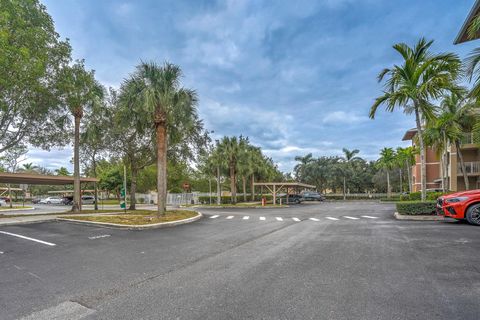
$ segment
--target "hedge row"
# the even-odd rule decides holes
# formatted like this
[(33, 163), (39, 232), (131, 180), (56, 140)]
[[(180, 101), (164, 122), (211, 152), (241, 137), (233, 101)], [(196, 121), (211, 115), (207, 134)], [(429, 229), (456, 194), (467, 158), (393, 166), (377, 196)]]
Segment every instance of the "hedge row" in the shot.
[[(208, 196), (200, 196), (198, 199), (201, 204), (209, 204), (210, 202), (210, 197)], [(221, 199), (221, 204), (231, 204), (231, 197), (229, 196), (222, 196)], [(211, 200), (212, 204), (216, 204), (217, 198), (217, 196), (212, 194)], [(244, 196), (238, 196), (237, 194), (237, 203), (239, 203), (244, 202), (243, 197)], [(266, 200), (271, 202), (273, 199), (272, 195), (265, 195), (263, 196), (267, 199)], [(255, 201), (261, 201), (262, 197), (261, 195), (255, 195)], [(252, 200), (251, 199), (251, 195), (247, 196), (247, 202)]]
[(405, 215), (436, 215), (436, 201), (427, 201), (423, 202), (419, 201), (404, 201), (396, 203), (397, 213)]
[[(417, 201), (421, 200), (421, 192), (411, 192), (413, 193), (402, 195), (400, 196), (400, 200), (403, 201)], [(427, 192), (426, 196), (426, 200), (437, 200), (437, 198), (445, 194), (446, 193), (438, 192)]]

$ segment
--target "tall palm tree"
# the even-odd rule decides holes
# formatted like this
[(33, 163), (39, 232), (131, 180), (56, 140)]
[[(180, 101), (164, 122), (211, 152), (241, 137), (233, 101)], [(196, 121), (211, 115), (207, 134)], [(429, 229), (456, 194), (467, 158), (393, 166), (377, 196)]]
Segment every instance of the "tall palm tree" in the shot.
[(377, 161), (377, 165), (381, 168), (385, 169), (386, 170), (387, 180), (387, 197), (390, 198), (391, 196), (390, 174), (390, 170), (391, 170), (395, 167), (396, 163), (395, 151), (391, 148), (386, 147), (382, 149), (380, 153), (380, 157)]
[(411, 168), (414, 164), (415, 166), (415, 161), (416, 149), (412, 146), (404, 148), (399, 147), (396, 152), (399, 163), (399, 165), (402, 165), (406, 167), (409, 191), (411, 194), (412, 190), (412, 181)]
[(383, 95), (377, 97), (371, 108), (369, 116), (373, 119), (379, 106), (385, 105), (387, 111), (392, 112), (398, 107), (403, 109), (404, 113), (415, 115), (416, 126), (420, 148), (421, 174), (421, 198), (424, 202), (426, 198), (426, 152), (423, 134), (423, 122), (434, 117), (434, 107), (430, 101), (440, 98), (446, 91), (456, 91), (455, 83), (459, 74), (461, 64), (457, 55), (452, 53), (433, 54), (429, 51), (433, 41), (427, 41), (422, 37), (413, 48), (403, 43), (396, 44), (392, 47), (401, 55), (404, 61), (399, 65), (384, 69), (378, 76), (379, 83), (387, 77), (384, 87)]
[(305, 156), (296, 156), (294, 160), (301, 163), (296, 164), (294, 168), (294, 171), (297, 178), (298, 179), (302, 180), (304, 178), (303, 176), (305, 167), (310, 163), (314, 161), (314, 159), (312, 153), (310, 153)]
[(182, 75), (180, 67), (170, 63), (165, 63), (161, 66), (154, 62), (140, 64), (132, 76), (123, 85), (132, 91), (127, 94), (137, 107), (132, 110), (132, 118), (135, 118), (135, 123), (140, 133), (150, 130), (153, 125), (156, 143), (157, 161), (157, 211), (158, 215), (164, 215), (166, 211), (167, 179), (167, 160), (168, 140), (179, 136), (178, 132), (187, 131), (193, 126), (198, 124), (197, 119), (197, 93), (193, 90), (181, 87), (180, 79)]
[(81, 209), (80, 170), (80, 155), (79, 151), (80, 145), (80, 123), (84, 115), (85, 108), (91, 105), (99, 95), (103, 95), (103, 87), (94, 79), (94, 72), (85, 70), (84, 62), (82, 59), (71, 66), (66, 66), (62, 71), (62, 77), (59, 84), (63, 95), (65, 105), (68, 109), (74, 119), (74, 196), (72, 210), (74, 212), (79, 212)]
[(236, 203), (236, 187), (238, 168), (238, 161), (244, 148), (246, 141), (246, 139), (241, 136), (239, 138), (235, 137), (223, 137), (218, 146), (219, 147), (219, 151), (222, 156), (226, 161), (228, 163), (228, 167), (230, 179), (231, 199), (231, 203), (234, 204)]
[(343, 175), (343, 189), (344, 201), (346, 198), (346, 190), (347, 184), (346, 177), (349, 172), (351, 172), (353, 164), (358, 161), (363, 160), (361, 157), (355, 156), (360, 152), (358, 149), (350, 150), (346, 149), (348, 148), (343, 148), (342, 151), (344, 155), (340, 157), (343, 163), (343, 170), (341, 170)]

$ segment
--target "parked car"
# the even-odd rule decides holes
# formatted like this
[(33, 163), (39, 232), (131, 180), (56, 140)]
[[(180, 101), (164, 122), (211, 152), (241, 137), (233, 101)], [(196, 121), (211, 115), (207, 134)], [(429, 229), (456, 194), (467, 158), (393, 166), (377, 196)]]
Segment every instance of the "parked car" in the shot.
[(42, 200), (39, 198), (32, 198), (31, 200), (32, 204), (37, 204)]
[(7, 206), (7, 202), (3, 199), (0, 199), (0, 206)]
[(82, 196), (82, 204), (94, 204), (95, 202), (95, 198), (92, 196)]
[(317, 192), (303, 192), (302, 194), (303, 200), (308, 201), (323, 201), (325, 200), (325, 196)]
[(467, 220), (471, 224), (480, 226), (480, 190), (472, 190), (468, 191), (459, 192), (442, 196), (438, 198), (436, 207), (437, 211), (437, 214), (460, 220)]
[(287, 194), (281, 194), (277, 196), (277, 200), (276, 201), (277, 203), (288, 204), (300, 204), (302, 201), (303, 200), (301, 195), (295, 194), (289, 194), (287, 199)]
[(62, 204), (62, 198), (58, 197), (48, 197), (39, 201), (40, 204)]
[(73, 203), (73, 196), (64, 196), (62, 199), (62, 203), (65, 205), (72, 205)]
[(8, 197), (0, 197), (1, 200), (3, 200), (8, 203), (10, 202), (10, 198)]

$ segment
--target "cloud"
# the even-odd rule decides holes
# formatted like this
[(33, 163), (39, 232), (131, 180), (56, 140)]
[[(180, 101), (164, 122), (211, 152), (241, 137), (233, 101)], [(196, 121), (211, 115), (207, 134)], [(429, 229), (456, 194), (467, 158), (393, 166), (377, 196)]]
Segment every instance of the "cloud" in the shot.
[(335, 111), (328, 113), (323, 119), (323, 123), (332, 125), (343, 124), (353, 124), (368, 121), (368, 117), (364, 116), (360, 116), (355, 114), (343, 111)]

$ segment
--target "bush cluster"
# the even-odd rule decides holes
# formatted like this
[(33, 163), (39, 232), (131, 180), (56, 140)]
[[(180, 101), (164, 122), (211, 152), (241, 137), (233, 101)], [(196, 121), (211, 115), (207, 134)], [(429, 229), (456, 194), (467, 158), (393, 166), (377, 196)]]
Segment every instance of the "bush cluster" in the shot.
[[(417, 201), (421, 200), (421, 192), (411, 192), (413, 193), (402, 195), (400, 196), (400, 200), (403, 201)], [(437, 198), (445, 194), (446, 193), (438, 192), (427, 192), (426, 196), (426, 200), (437, 200)]]
[(423, 202), (419, 201), (403, 201), (396, 203), (397, 213), (405, 215), (436, 215), (436, 201), (431, 200)]
[[(198, 201), (202, 204), (209, 204), (210, 202), (210, 197), (208, 196), (200, 196)], [(231, 197), (229, 196), (222, 196), (221, 199), (221, 204), (231, 204)], [(264, 195), (265, 199), (266, 198), (267, 202), (270, 201), (270, 203), (273, 199), (272, 195)], [(214, 194), (212, 194), (212, 204), (216, 204), (217, 196)], [(245, 202), (243, 200), (243, 196), (238, 196), (237, 194), (237, 203)], [(262, 196), (260, 195), (255, 195), (255, 201), (261, 201)], [(251, 201), (251, 197), (249, 194), (247, 197), (247, 201)]]

